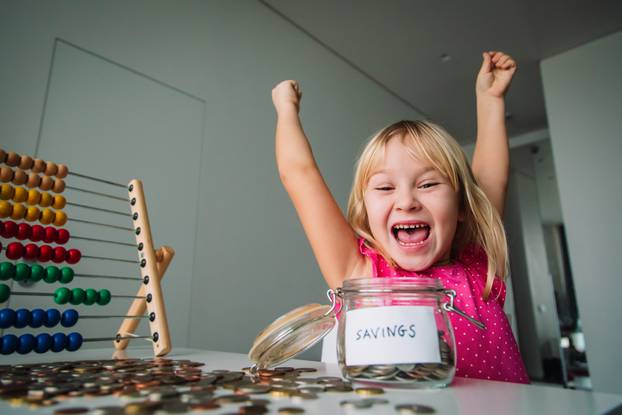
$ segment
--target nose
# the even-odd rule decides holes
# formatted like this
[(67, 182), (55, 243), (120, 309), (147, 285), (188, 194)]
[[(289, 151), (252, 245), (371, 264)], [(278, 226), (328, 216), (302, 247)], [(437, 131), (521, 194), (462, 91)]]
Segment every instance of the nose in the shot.
[(397, 194), (397, 198), (395, 202), (395, 209), (402, 211), (411, 211), (416, 210), (420, 208), (420, 203), (412, 189), (408, 188), (402, 188)]

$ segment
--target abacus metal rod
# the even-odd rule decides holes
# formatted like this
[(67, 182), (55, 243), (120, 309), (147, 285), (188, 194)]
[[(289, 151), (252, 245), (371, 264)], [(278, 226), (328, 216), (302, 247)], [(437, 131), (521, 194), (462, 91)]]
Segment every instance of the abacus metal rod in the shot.
[(71, 236), (71, 239), (76, 239), (89, 241), (106, 243), (123, 245), (132, 247), (136, 247), (136, 245), (135, 244), (117, 241), (107, 240), (103, 239), (86, 237), (80, 236)]
[(131, 228), (115, 225), (108, 224), (80, 219), (72, 218), (68, 218), (68, 221), (78, 222), (79, 223), (83, 223), (107, 227), (123, 230), (129, 231), (133, 232), (135, 230)]
[(145, 335), (147, 336), (122, 336), (103, 338), (91, 338), (83, 339), (83, 342), (104, 341), (118, 341), (122, 340), (143, 339), (153, 339), (153, 336), (149, 335)]
[(138, 277), (115, 276), (109, 275), (86, 274), (77, 274), (77, 273), (73, 275), (76, 277), (92, 278), (113, 279), (134, 280), (142, 280), (142, 278)]
[(149, 318), (149, 316), (145, 315), (136, 315), (134, 316), (130, 315), (79, 315), (79, 319), (90, 318), (96, 319), (109, 318), (121, 318), (138, 319)]
[(130, 201), (126, 198), (121, 197), (104, 193), (85, 189), (73, 186), (66, 185), (66, 189), (71, 190), (82, 192), (109, 198), (125, 202), (129, 202)]
[[(29, 292), (11, 291), (10, 293), (11, 297), (12, 295), (35, 296), (53, 296), (56, 294), (53, 292), (49, 293), (33, 292)], [(117, 295), (113, 294), (112, 293), (111, 298), (127, 298), (144, 299), (148, 298), (145, 296), (141, 296), (121, 295)]]
[(109, 213), (115, 214), (127, 217), (131, 217), (131, 215), (130, 214), (126, 212), (122, 212), (110, 209), (103, 208), (97, 207), (81, 204), (70, 202), (65, 203), (69, 206), (72, 206), (81, 208), (94, 210)]
[(69, 170), (68, 175), (71, 175), (91, 180), (116, 186), (126, 189), (127, 185), (119, 183), (107, 180), (94, 177), (74, 172), (70, 171)]
[(86, 255), (82, 255), (82, 258), (105, 260), (113, 261), (130, 263), (135, 264), (140, 262), (136, 260), (131, 260), (125, 259), (106, 257), (94, 256)]

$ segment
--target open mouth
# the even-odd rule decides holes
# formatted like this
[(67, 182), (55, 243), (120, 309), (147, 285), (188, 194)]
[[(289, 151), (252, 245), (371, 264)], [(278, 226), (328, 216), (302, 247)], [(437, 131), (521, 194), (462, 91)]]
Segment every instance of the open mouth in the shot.
[(391, 229), (393, 235), (399, 244), (403, 246), (410, 247), (421, 245), (427, 240), (430, 234), (430, 226), (425, 223), (411, 223), (407, 224), (394, 224)]

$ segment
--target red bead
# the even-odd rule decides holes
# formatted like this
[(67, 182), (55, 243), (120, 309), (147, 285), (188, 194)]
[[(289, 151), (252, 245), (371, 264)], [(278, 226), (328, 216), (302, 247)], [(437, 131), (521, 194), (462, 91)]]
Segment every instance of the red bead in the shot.
[(67, 253), (67, 257), (66, 260), (68, 264), (74, 264), (80, 261), (81, 257), (81, 253), (79, 250), (75, 249), (69, 249)]
[(37, 258), (38, 257), (39, 249), (37, 245), (32, 243), (30, 243), (26, 245), (25, 244), (23, 256), (25, 260), (33, 260)]
[(52, 261), (56, 263), (60, 263), (64, 261), (66, 256), (66, 252), (65, 248), (61, 247), (54, 247), (53, 252)]
[(25, 223), (20, 223), (18, 226), (16, 237), (19, 240), (24, 240), (30, 238), (31, 234), (31, 227), (29, 224)]
[(37, 242), (42, 240), (45, 234), (44, 227), (40, 225), (33, 225), (31, 231), (30, 241)]
[(65, 229), (58, 229), (57, 233), (56, 242), (59, 244), (64, 244), (69, 240), (70, 236), (69, 232)]
[(3, 232), (2, 233), (2, 237), (7, 238), (11, 238), (15, 237), (17, 233), (18, 227), (16, 223), (12, 221), (5, 221), (4, 224)]
[(42, 245), (39, 249), (38, 260), (41, 262), (46, 262), (51, 260), (53, 255), (53, 250), (51, 246), (47, 245)]
[(45, 230), (43, 240), (46, 243), (51, 243), (55, 242), (57, 234), (57, 230), (53, 227), (49, 226), (44, 228), (46, 229)]
[(8, 245), (6, 249), (6, 256), (7, 258), (12, 260), (16, 260), (22, 257), (24, 250), (24, 248), (22, 244), (18, 242), (13, 242)]

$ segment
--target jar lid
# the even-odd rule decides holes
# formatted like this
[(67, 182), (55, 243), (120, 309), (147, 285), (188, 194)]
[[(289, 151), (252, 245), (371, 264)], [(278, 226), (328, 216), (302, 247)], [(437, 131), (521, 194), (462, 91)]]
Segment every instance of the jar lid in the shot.
[(383, 278), (371, 278), (351, 279), (344, 281), (343, 287), (337, 289), (338, 293), (357, 293), (368, 294), (397, 292), (426, 293), (442, 293), (444, 289), (439, 279), (428, 277), (385, 277)]
[(258, 369), (262, 369), (277, 366), (313, 346), (330, 332), (336, 324), (335, 314), (333, 313), (334, 305), (309, 304), (293, 310), (278, 318), (258, 334), (248, 355), (250, 360), (254, 362)]

